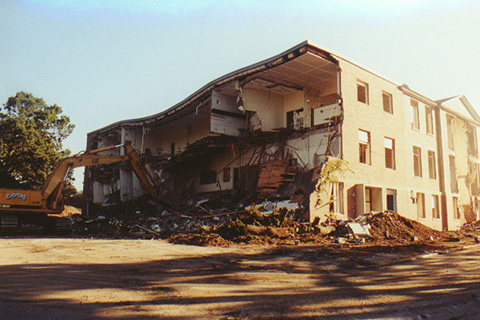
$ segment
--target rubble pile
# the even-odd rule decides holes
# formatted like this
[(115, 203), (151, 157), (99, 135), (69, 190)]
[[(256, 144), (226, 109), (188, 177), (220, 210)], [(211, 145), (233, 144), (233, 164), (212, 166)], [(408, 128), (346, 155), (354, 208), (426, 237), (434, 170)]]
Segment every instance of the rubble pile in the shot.
[(355, 219), (339, 220), (332, 216), (321, 222), (318, 217), (312, 222), (304, 222), (302, 218), (306, 211), (299, 204), (287, 201), (267, 202), (257, 205), (252, 205), (239, 210), (215, 209), (208, 208), (205, 201), (198, 201), (194, 206), (181, 212), (166, 209), (155, 215), (140, 211), (129, 214), (110, 216), (102, 215), (89, 220), (79, 215), (72, 215), (74, 233), (83, 236), (98, 236), (118, 238), (157, 238), (168, 239), (171, 243), (207, 246), (226, 246), (236, 243), (284, 245), (313, 244), (345, 244), (404, 245), (414, 243), (429, 243), (447, 241), (461, 237), (468, 237), (479, 242), (480, 222), (465, 225), (459, 232), (442, 232), (434, 230), (416, 221), (405, 218), (394, 212), (389, 211), (366, 214)]
[(402, 242), (424, 240), (432, 240), (440, 236), (440, 232), (426, 226), (417, 221), (411, 220), (404, 217), (394, 212), (386, 211), (384, 212), (368, 214), (357, 219), (361, 221), (367, 221), (370, 226), (370, 233), (372, 238), (381, 239), (394, 240)]
[(192, 232), (200, 229), (204, 230), (213, 225), (222, 224), (230, 219), (228, 216), (234, 213), (230, 212), (226, 214), (223, 212), (216, 215), (196, 215), (191, 212), (185, 212), (181, 213), (164, 210), (159, 214), (153, 216), (149, 216), (137, 211), (133, 214), (127, 214), (111, 216), (109, 215), (101, 215), (92, 219), (86, 219), (79, 215), (72, 215), (73, 225), (73, 233), (79, 235), (97, 235), (108, 237), (118, 237), (127, 238), (131, 237), (140, 238), (167, 238), (175, 234)]

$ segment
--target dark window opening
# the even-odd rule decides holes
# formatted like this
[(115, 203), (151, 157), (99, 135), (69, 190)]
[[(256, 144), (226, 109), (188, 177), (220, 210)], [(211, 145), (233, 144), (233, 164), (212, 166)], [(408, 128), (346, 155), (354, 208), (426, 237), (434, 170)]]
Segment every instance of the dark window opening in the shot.
[(293, 110), (286, 113), (287, 121), (287, 128), (290, 129), (302, 129), (304, 125), (303, 120), (303, 108), (295, 110)]
[(387, 210), (391, 211), (396, 212), (396, 190), (392, 189), (387, 189), (387, 196), (386, 194), (387, 200)]
[(217, 178), (215, 170), (206, 170), (200, 173), (200, 184), (203, 185), (208, 184), (212, 184), (217, 182), (216, 178)]
[(228, 167), (223, 169), (223, 182), (230, 182), (231, 178), (231, 171), (230, 167)]
[(393, 114), (393, 102), (392, 95), (388, 93), (384, 92), (382, 93), (383, 107), (383, 108), (385, 112)]
[(358, 131), (359, 135), (359, 161), (360, 163), (371, 164), (371, 160), (370, 153), (371, 155), (370, 146), (370, 133), (366, 131), (360, 130)]
[(420, 218), (426, 218), (425, 207), (425, 194), (423, 193), (418, 193), (416, 194), (417, 200), (417, 217)]
[(369, 103), (368, 100), (368, 84), (360, 81), (357, 81), (357, 100), (360, 102), (367, 104)]
[(384, 139), (385, 149), (385, 164), (386, 168), (393, 169), (395, 169), (395, 146), (394, 139), (389, 138), (385, 137)]

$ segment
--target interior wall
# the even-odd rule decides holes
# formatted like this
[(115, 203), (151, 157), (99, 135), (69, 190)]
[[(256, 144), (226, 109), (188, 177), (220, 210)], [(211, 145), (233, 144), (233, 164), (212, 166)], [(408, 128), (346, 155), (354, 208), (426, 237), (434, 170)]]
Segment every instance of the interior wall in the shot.
[(275, 128), (280, 128), (285, 127), (286, 122), (284, 112), (284, 97), (269, 91), (245, 88), (243, 91), (244, 101), (244, 106), (246, 110), (256, 112), (261, 122), (263, 131), (269, 131)]

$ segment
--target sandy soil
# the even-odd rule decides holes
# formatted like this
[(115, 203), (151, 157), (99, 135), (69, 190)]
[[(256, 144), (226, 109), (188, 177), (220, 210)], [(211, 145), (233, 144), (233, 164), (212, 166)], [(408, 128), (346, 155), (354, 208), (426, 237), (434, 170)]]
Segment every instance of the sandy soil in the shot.
[(31, 238), (1, 238), (0, 245), (0, 318), (5, 319), (276, 319), (480, 319), (480, 247), (474, 246), (439, 254), (426, 254), (414, 256), (411, 252), (381, 253), (360, 248), (353, 250), (339, 250), (329, 247), (270, 247), (262, 246), (202, 247), (170, 244), (159, 240), (110, 240)]

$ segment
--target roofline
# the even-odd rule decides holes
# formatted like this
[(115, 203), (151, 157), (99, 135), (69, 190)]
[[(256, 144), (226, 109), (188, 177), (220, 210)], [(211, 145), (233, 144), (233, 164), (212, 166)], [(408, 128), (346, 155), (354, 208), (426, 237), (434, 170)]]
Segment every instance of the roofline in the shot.
[(237, 80), (280, 65), (289, 61), (308, 52), (321, 56), (325, 59), (337, 64), (340, 59), (347, 62), (386, 81), (391, 83), (406, 94), (428, 105), (435, 107), (439, 107), (457, 116), (470, 121), (478, 125), (480, 122), (480, 117), (465, 97), (461, 95), (460, 99), (471, 113), (474, 120), (468, 119), (449, 109), (442, 105), (441, 101), (434, 101), (411, 89), (405, 84), (399, 85), (396, 83), (341, 55), (329, 49), (325, 49), (310, 41), (306, 40), (283, 52), (274, 56), (261, 61), (226, 74), (208, 83), (183, 100), (169, 108), (161, 112), (148, 116), (140, 118), (121, 120), (93, 131), (86, 134), (88, 136), (105, 132), (121, 126), (141, 126), (161, 120), (180, 111), (194, 102), (217, 87), (229, 82)]
[(351, 64), (359, 68), (392, 84), (396, 86), (399, 86), (398, 82), (391, 80), (384, 76), (380, 74), (373, 71), (352, 59), (351, 59), (328, 48), (320, 46), (317, 44), (313, 42), (307, 40), (306, 42), (310, 45), (315, 47), (321, 50), (328, 52), (338, 60), (342, 60)]
[[(480, 127), (480, 117), (475, 111), (473, 107), (464, 95), (460, 96), (457, 96), (441, 100), (434, 101), (422, 95), (417, 92), (412, 90), (406, 85), (403, 85), (398, 87), (401, 91), (410, 96), (422, 102), (423, 103), (432, 107), (436, 107), (461, 119)], [(444, 105), (442, 103), (456, 97), (459, 97), (460, 100), (471, 114), (473, 119), (467, 117)]]
[(226, 83), (278, 66), (308, 52), (320, 55), (324, 58), (332, 62), (338, 63), (331, 53), (317, 46), (312, 44), (307, 40), (279, 54), (272, 57), (234, 71), (220, 77), (208, 83), (183, 100), (169, 108), (159, 113), (150, 116), (139, 118), (118, 121), (88, 133), (86, 135), (98, 134), (124, 125), (139, 126), (160, 120), (181, 110), (215, 88)]
[(478, 122), (480, 122), (480, 117), (479, 115), (471, 104), (465, 96), (466, 95), (461, 95), (459, 98), (462, 103), (463, 103), (474, 119)]
[(440, 106), (441, 104), (411, 89), (405, 84), (400, 85), (402, 86), (398, 86), (398, 89), (404, 93), (422, 102), (423, 103), (433, 107)]

